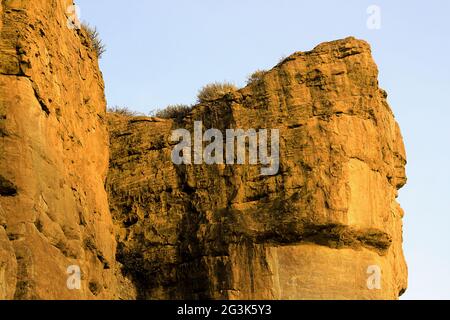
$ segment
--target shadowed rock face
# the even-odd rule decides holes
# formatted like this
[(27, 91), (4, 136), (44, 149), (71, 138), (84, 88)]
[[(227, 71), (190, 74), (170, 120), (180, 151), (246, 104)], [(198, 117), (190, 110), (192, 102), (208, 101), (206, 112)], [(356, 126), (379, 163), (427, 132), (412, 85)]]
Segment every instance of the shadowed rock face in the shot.
[[(118, 246), (117, 258), (138, 289), (138, 298), (240, 299), (395, 299), (406, 289), (407, 273), (402, 251), (402, 211), (396, 200), (397, 190), (405, 184), (405, 154), (400, 131), (386, 100), (386, 93), (378, 87), (378, 72), (367, 43), (351, 38), (323, 44), (309, 52), (294, 54), (245, 88), (215, 101), (198, 105), (181, 123), (153, 118), (108, 115), (111, 134), (111, 158), (107, 184), (111, 211), (116, 227)], [(280, 129), (280, 172), (275, 176), (261, 176), (259, 166), (196, 165), (178, 166), (171, 163), (171, 131), (180, 127), (193, 129), (193, 122), (199, 120), (207, 128), (274, 129)], [(376, 265), (382, 270), (381, 290), (368, 290), (368, 268)]]
[[(395, 299), (406, 287), (407, 273), (402, 251), (402, 211), (396, 200), (397, 190), (405, 184), (405, 154), (400, 132), (386, 100), (386, 93), (378, 88), (377, 71), (367, 44), (353, 38), (322, 44), (312, 51), (294, 54), (245, 88), (217, 100), (199, 105), (181, 121), (142, 117), (129, 117), (105, 113), (104, 85), (95, 53), (85, 32), (68, 29), (66, 12), (71, 0), (0, 1), (0, 299), (164, 299), (212, 299), (355, 299)], [(174, 165), (171, 160), (172, 143), (169, 139), (173, 128), (191, 129), (195, 120), (202, 120), (205, 128), (280, 129), (280, 170), (276, 176), (260, 176), (260, 166), (240, 165)], [(69, 291), (67, 268), (73, 265), (79, 266), (82, 274), (81, 289)], [(368, 290), (367, 282), (372, 265), (381, 269), (381, 290)]]

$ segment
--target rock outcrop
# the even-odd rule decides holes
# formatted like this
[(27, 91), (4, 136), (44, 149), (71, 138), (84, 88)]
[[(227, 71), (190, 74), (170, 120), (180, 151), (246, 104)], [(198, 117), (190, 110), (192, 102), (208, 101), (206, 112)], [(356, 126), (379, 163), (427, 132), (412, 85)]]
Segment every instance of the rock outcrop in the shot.
[[(108, 137), (105, 119), (106, 102), (104, 96), (104, 87), (95, 52), (90, 49), (89, 38), (82, 30), (68, 29), (66, 11), (73, 1), (40, 1), (1, 1), (0, 12), (0, 226), (0, 299), (74, 299), (115, 298), (116, 284), (114, 272), (116, 243), (104, 185), (109, 160)], [(68, 268), (72, 265), (80, 266), (82, 274), (81, 290), (69, 290), (67, 286)]]
[[(110, 115), (111, 145), (111, 162), (108, 177), (109, 199), (118, 237), (118, 260), (137, 286), (139, 299), (395, 299), (405, 290), (407, 273), (402, 251), (402, 211), (396, 201), (397, 190), (405, 184), (405, 152), (398, 126), (386, 101), (386, 93), (378, 87), (378, 72), (367, 43), (351, 38), (323, 44), (312, 51), (294, 54), (241, 90), (214, 101), (198, 105), (181, 123), (151, 118)], [(276, 176), (260, 176), (260, 167), (247, 165), (174, 165), (171, 160), (171, 131), (180, 127), (193, 131), (193, 121), (202, 121), (206, 128), (227, 129), (280, 129), (280, 170)], [(373, 266), (381, 270), (381, 290), (369, 290), (367, 284), (368, 274)]]
[[(311, 51), (292, 55), (242, 89), (215, 100), (197, 105), (187, 117), (175, 120), (107, 114), (102, 77), (90, 39), (84, 30), (68, 29), (66, 12), (72, 0), (0, 1), (0, 299), (396, 299), (407, 287), (407, 272), (402, 250), (402, 210), (396, 200), (397, 190), (405, 184), (405, 153), (399, 128), (386, 101), (387, 94), (378, 87), (378, 71), (366, 42), (351, 38), (323, 44)], [(205, 128), (280, 129), (280, 170), (275, 176), (261, 176), (259, 165), (174, 165), (170, 157), (174, 144), (170, 138), (173, 129), (180, 128), (192, 130), (196, 120), (202, 121)], [(67, 287), (72, 265), (79, 267), (82, 276), (80, 289)], [(369, 289), (367, 281), (375, 267), (380, 272), (381, 287)]]

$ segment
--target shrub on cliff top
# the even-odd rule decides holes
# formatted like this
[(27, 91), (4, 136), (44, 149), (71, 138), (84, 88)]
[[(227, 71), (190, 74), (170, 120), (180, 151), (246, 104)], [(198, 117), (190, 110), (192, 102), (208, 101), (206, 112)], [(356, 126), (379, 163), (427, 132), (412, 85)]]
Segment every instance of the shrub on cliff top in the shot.
[(192, 106), (181, 104), (177, 104), (175, 105), (170, 105), (168, 106), (164, 109), (157, 110), (152, 114), (156, 117), (166, 119), (174, 119), (179, 122), (183, 120), (191, 111), (192, 110)]
[(114, 106), (116, 107), (109, 107), (107, 110), (108, 113), (113, 113), (129, 117), (133, 117), (141, 115), (137, 112), (129, 109), (130, 108), (124, 107)]
[(237, 91), (239, 89), (233, 84), (225, 82), (224, 83), (214, 82), (216, 83), (212, 83), (205, 86), (199, 91), (198, 96), (198, 102), (203, 103), (211, 101), (216, 100), (231, 92)]
[(257, 70), (249, 76), (247, 80), (247, 84), (252, 84), (260, 82), (263, 78), (268, 72), (269, 71), (261, 70)]
[(86, 32), (90, 39), (93, 50), (95, 51), (98, 57), (99, 58), (103, 57), (102, 56), (106, 51), (106, 46), (105, 46), (100, 38), (100, 36), (96, 27), (92, 27), (85, 23), (82, 23), (81, 28)]

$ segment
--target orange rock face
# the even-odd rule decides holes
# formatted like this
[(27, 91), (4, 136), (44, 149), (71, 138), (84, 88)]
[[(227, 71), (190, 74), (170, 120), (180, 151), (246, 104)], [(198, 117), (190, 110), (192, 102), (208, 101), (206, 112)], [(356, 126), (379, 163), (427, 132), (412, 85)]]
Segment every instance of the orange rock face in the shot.
[[(258, 76), (245, 88), (197, 106), (183, 119), (173, 120), (105, 113), (104, 85), (95, 54), (85, 31), (68, 29), (66, 11), (72, 1), (1, 1), (0, 9), (0, 299), (397, 299), (407, 286), (407, 270), (402, 251), (402, 210), (396, 200), (397, 190), (405, 184), (405, 153), (399, 128), (386, 101), (386, 93), (378, 87), (378, 71), (366, 42), (351, 38), (322, 44), (309, 52), (293, 54), (271, 70)], [(278, 129), (280, 134), (280, 166), (277, 175), (261, 176), (261, 165), (175, 165), (170, 157), (175, 143), (170, 140), (173, 129), (186, 128), (193, 133), (194, 121), (202, 121), (205, 129)], [(74, 266), (81, 271), (80, 288), (70, 287), (68, 281)]]
[[(386, 93), (378, 87), (378, 72), (367, 43), (351, 38), (323, 44), (309, 52), (294, 54), (241, 90), (210, 102), (198, 105), (181, 123), (151, 118), (131, 118), (110, 114), (111, 146), (111, 162), (108, 176), (109, 198), (118, 236), (118, 260), (137, 286), (139, 297), (155, 299), (171, 298), (180, 299), (395, 299), (405, 290), (407, 273), (402, 251), (402, 211), (396, 201), (397, 191), (405, 182), (405, 154), (400, 132), (386, 100)], [(203, 121), (205, 128), (228, 129), (278, 129), (280, 133), (280, 170), (275, 176), (260, 176), (260, 166), (242, 165), (173, 165), (171, 159), (171, 131), (177, 128), (186, 128), (193, 132), (193, 121)], [(381, 273), (378, 289), (368, 284), (373, 268)]]
[[(108, 138), (105, 119), (106, 104), (103, 91), (104, 87), (96, 56), (87, 45), (88, 38), (83, 32), (67, 28), (65, 11), (72, 1), (1, 1), (0, 68), (0, 176), (1, 181), (0, 214), (2, 222), (0, 229), (0, 298), (17, 299), (73, 299), (114, 298), (116, 289), (114, 272), (116, 247), (104, 184), (108, 166)], [(80, 290), (69, 290), (66, 284), (68, 277), (67, 270), (72, 264), (81, 267), (83, 282)]]

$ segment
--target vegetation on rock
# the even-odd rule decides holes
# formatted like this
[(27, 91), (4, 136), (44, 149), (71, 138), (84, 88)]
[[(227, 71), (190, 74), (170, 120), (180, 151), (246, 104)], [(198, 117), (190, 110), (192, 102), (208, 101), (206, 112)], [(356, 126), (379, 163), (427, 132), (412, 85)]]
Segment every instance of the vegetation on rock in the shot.
[(220, 98), (221, 98), (227, 94), (238, 90), (238, 89), (234, 84), (226, 82), (221, 83), (219, 82), (214, 82), (203, 87), (199, 92), (197, 97), (199, 103), (204, 103), (216, 100)]
[(166, 119), (174, 119), (178, 121), (180, 121), (187, 115), (191, 112), (192, 108), (192, 106), (183, 104), (177, 104), (175, 105), (170, 105), (168, 106), (164, 109), (160, 109), (155, 111), (154, 114), (155, 117)]
[(88, 24), (86, 23), (82, 23), (81, 28), (82, 30), (86, 32), (89, 37), (91, 41), (92, 48), (96, 53), (99, 59), (100, 57), (101, 59), (102, 55), (106, 52), (106, 47), (101, 39), (98, 31), (96, 27), (92, 27)]
[(263, 70), (258, 70), (248, 76), (247, 83), (248, 85), (252, 84), (259, 83), (267, 73), (267, 71)]
[(109, 107), (107, 110), (107, 112), (121, 115), (131, 117), (137, 116), (140, 114), (137, 112), (132, 110), (127, 107), (113, 106), (115, 107)]

